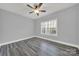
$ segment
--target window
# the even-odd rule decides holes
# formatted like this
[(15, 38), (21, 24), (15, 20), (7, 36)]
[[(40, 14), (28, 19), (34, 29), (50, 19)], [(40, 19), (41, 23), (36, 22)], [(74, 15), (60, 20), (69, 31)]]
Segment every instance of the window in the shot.
[(57, 20), (55, 19), (56, 20), (44, 21), (46, 22), (41, 22), (41, 34), (53, 35), (57, 35)]

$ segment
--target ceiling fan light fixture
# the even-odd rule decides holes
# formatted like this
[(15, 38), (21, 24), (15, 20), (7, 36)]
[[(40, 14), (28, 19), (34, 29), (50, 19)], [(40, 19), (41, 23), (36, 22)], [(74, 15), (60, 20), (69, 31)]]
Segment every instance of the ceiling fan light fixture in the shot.
[(46, 10), (42, 10), (40, 9), (43, 3), (38, 3), (40, 4), (35, 4), (32, 6), (28, 4), (26, 5), (32, 9), (32, 12), (28, 12), (31, 13), (35, 13), (38, 17), (39, 15), (39, 13), (42, 12), (46, 12)]
[(33, 13), (39, 13), (39, 10), (37, 9), (33, 11), (35, 12)]

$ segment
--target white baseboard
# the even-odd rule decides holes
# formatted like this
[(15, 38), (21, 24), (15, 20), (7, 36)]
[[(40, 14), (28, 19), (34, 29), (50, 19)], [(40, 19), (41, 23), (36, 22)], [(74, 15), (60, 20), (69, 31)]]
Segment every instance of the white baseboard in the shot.
[(62, 44), (64, 44), (70, 46), (75, 47), (79, 49), (79, 46), (77, 45), (64, 42), (55, 40), (49, 39), (44, 37), (38, 36), (32, 36), (28, 37), (16, 40), (4, 43), (0, 44), (0, 46), (3, 46), (4, 45), (13, 43), (18, 42), (20, 41), (29, 39), (35, 37), (41, 38), (45, 40), (50, 40), (48, 41), (56, 42)]
[(66, 45), (78, 48), (79, 50), (79, 45), (77, 45), (73, 44), (60, 41), (56, 40), (54, 40), (47, 38), (39, 36), (34, 36), (40, 38), (47, 40), (54, 42), (55, 42)]
[(12, 41), (7, 42), (3, 43), (0, 44), (0, 46), (1, 46), (13, 43), (18, 42), (20, 41), (29, 39), (34, 37), (36, 36), (31, 36), (29, 37), (24, 38), (20, 39), (19, 39)]

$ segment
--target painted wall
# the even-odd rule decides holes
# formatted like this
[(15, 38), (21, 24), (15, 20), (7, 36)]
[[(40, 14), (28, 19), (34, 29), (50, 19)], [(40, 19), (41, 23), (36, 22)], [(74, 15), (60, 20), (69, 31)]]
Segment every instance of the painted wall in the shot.
[(76, 8), (77, 8), (76, 11), (76, 17), (77, 15), (76, 19), (77, 17), (76, 23), (77, 21), (77, 26), (76, 24), (77, 28), (77, 43), (79, 46), (79, 3)]
[[(79, 45), (79, 39), (77, 39), (77, 12), (76, 14), (77, 10), (76, 12), (77, 7), (75, 6), (71, 7), (60, 11), (58, 12), (56, 12), (51, 14), (38, 19), (37, 21), (36, 19), (36, 25), (35, 23), (36, 27), (36, 35), (39, 36), (53, 40), (64, 42), (72, 44)], [(57, 27), (58, 25), (58, 35), (56, 36), (54, 36), (50, 35), (52, 36), (40, 34), (40, 27), (41, 29), (40, 24), (42, 21), (51, 20), (55, 19), (56, 17), (58, 22), (57, 25), (58, 23)], [(79, 5), (78, 4), (78, 6), (79, 6)], [(79, 10), (78, 11), (79, 13)], [(79, 18), (78, 17), (78, 19), (79, 19)], [(78, 23), (78, 25), (79, 25), (79, 24)], [(78, 35), (79, 35), (79, 34), (78, 33)]]
[[(53, 40), (62, 41), (60, 42), (65, 42), (77, 45), (79, 45), (79, 5), (66, 9), (62, 10), (58, 12), (52, 13), (51, 14), (35, 20), (29, 19), (28, 17), (24, 17), (10, 12), (0, 9), (0, 43), (1, 43), (17, 40), (23, 38), (29, 37), (34, 35), (43, 37)], [(56, 18), (57, 18), (58, 24), (58, 36), (54, 36), (50, 35), (52, 36), (46, 35), (44, 35), (40, 34), (40, 24), (42, 21), (51, 20), (55, 19)]]
[(32, 36), (33, 36), (34, 31), (33, 27), (34, 29), (34, 24), (33, 26), (34, 22), (34, 21), (28, 18), (15, 14), (4, 10), (0, 9), (0, 43), (3, 43), (17, 40), (22, 38), (26, 38)]

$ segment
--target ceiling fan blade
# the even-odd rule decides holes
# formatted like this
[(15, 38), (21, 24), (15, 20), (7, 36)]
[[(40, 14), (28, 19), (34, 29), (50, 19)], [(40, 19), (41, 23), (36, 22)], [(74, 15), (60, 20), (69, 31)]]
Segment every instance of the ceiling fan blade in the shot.
[(28, 4), (27, 5), (27, 6), (33, 9), (33, 7)]
[(43, 3), (39, 3), (38, 7), (40, 8), (41, 7)]
[(33, 11), (32, 11), (28, 13), (33, 13)]
[(34, 3), (34, 8), (36, 9), (38, 7), (36, 3)]
[(41, 12), (46, 12), (46, 10), (38, 10)]

